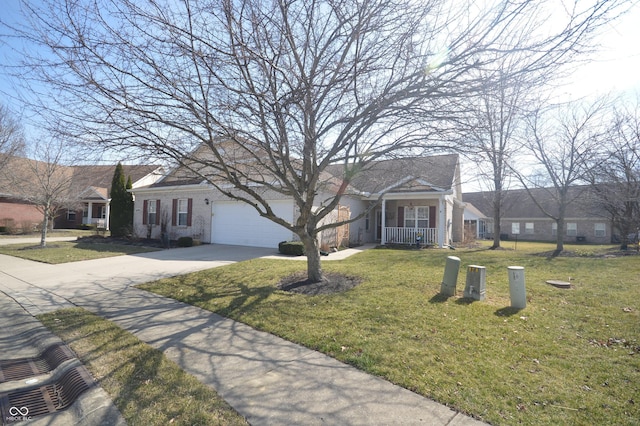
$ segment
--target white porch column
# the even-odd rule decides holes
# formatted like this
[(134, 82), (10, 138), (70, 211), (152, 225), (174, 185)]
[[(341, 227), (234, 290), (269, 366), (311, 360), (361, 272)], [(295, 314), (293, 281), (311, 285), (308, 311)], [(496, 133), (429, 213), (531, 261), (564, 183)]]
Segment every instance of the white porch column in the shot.
[(441, 195), (438, 200), (438, 207), (439, 211), (438, 218), (438, 237), (439, 247), (442, 248), (444, 247), (445, 234), (446, 228), (446, 219), (445, 208), (446, 206), (444, 202), (443, 196)]
[(109, 231), (110, 219), (110, 203), (111, 199), (110, 199), (106, 201), (105, 216), (105, 230)]
[(386, 203), (383, 197), (382, 201), (381, 224), (381, 245), (385, 245), (385, 237), (386, 217)]
[(88, 204), (87, 216), (86, 221), (87, 219), (87, 224), (92, 224), (92, 218), (93, 202), (89, 201)]

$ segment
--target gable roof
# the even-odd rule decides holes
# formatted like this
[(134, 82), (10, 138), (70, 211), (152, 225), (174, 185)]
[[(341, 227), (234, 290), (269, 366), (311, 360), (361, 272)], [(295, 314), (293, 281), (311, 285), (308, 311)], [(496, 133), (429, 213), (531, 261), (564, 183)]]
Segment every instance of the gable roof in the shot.
[[(419, 192), (440, 192), (452, 190), (456, 182), (459, 158), (458, 154), (434, 155), (433, 156), (413, 157), (375, 161), (370, 163), (364, 168), (356, 173), (350, 184), (350, 191), (359, 194), (378, 194), (384, 192), (398, 193)], [(145, 187), (156, 189), (167, 187), (192, 186), (205, 183), (206, 179), (199, 177), (185, 165), (180, 165), (170, 170), (161, 180)], [(337, 192), (341, 185), (345, 170), (344, 164), (331, 164), (321, 173), (320, 184), (323, 190)], [(262, 178), (268, 177), (271, 173), (258, 170), (244, 151), (221, 148), (225, 156), (228, 156), (251, 174), (253, 173)], [(203, 159), (212, 158), (207, 146), (202, 145), (195, 149), (191, 155)], [(207, 175), (208, 170), (206, 162), (189, 164), (203, 176)], [(217, 180), (219, 176), (211, 175)], [(223, 140), (220, 144), (226, 146)]]
[[(516, 189), (504, 191), (502, 210), (502, 219), (528, 218), (533, 219), (549, 219), (530, 197), (532, 196), (550, 213), (556, 215), (558, 211), (558, 207), (552, 195), (554, 188), (532, 188), (530, 196), (526, 189)], [(566, 218), (604, 217), (605, 213), (600, 211), (589, 186), (575, 186), (569, 188), (568, 199), (576, 199), (567, 206), (565, 214)], [(484, 215), (489, 218), (493, 217), (492, 199), (494, 195), (494, 191), (483, 191), (485, 192), (464, 193), (462, 197), (464, 203), (470, 203)]]
[[(55, 165), (56, 174), (63, 176), (69, 186), (68, 192), (76, 198), (85, 199), (104, 200), (108, 199), (110, 187), (116, 165), (87, 165), (73, 166)], [(8, 160), (4, 173), (0, 173), (0, 196), (24, 199), (24, 195), (33, 192), (33, 188), (37, 188), (38, 178), (34, 171), (38, 168), (43, 169), (47, 167), (47, 163), (22, 157), (13, 157)], [(122, 165), (125, 178), (131, 177), (133, 183), (157, 171), (160, 167), (156, 165)]]
[[(116, 165), (82, 165), (71, 167), (73, 174), (71, 185), (72, 191), (79, 193), (91, 188), (93, 192), (90, 196), (81, 198), (95, 198), (97, 193), (101, 199), (107, 200), (109, 196), (111, 184), (115, 170)], [(156, 171), (160, 167), (156, 165), (122, 165), (125, 181), (130, 176), (133, 183)]]
[[(351, 187), (359, 191), (371, 194), (376, 194), (384, 192), (438, 192), (451, 190), (455, 184), (455, 180), (458, 163), (458, 154), (448, 154), (434, 156), (384, 160), (370, 163), (366, 168), (357, 173), (351, 182)], [(344, 173), (344, 165), (337, 164), (328, 166), (327, 171), (339, 179)]]

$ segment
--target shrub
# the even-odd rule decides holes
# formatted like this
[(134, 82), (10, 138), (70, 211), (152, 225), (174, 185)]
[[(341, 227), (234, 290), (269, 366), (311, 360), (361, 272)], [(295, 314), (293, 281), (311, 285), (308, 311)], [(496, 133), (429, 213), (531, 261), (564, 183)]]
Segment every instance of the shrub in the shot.
[(42, 228), (37, 226), (31, 221), (25, 220), (21, 222), (21, 233), (24, 234), (30, 234), (36, 231), (42, 230), (40, 229)]
[(193, 238), (188, 236), (186, 236), (178, 238), (177, 243), (178, 247), (189, 247), (193, 246)]
[(290, 255), (300, 256), (305, 254), (304, 249), (304, 244), (300, 241), (283, 241), (278, 244), (278, 249), (281, 254)]

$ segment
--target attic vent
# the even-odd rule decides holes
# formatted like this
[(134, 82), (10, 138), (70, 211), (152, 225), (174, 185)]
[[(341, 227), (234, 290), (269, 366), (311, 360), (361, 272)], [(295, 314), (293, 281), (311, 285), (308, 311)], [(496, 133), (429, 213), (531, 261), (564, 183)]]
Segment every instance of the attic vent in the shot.
[(74, 354), (65, 344), (59, 343), (50, 346), (46, 349), (36, 358), (26, 358), (10, 360), (0, 360), (0, 383), (9, 381), (18, 380), (37, 375), (49, 373), (62, 363), (67, 360), (75, 358)]
[(0, 394), (0, 411), (3, 420), (8, 423), (12, 421), (21, 421), (25, 417), (31, 418), (64, 410), (72, 404), (84, 392), (96, 384), (83, 366), (78, 366), (65, 372), (57, 382), (34, 388), (16, 391), (9, 393)]

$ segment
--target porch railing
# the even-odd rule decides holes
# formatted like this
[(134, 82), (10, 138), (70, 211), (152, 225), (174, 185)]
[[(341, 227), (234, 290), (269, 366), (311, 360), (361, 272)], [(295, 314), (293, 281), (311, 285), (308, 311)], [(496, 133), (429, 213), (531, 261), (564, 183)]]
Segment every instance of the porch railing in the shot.
[(104, 228), (106, 224), (106, 219), (100, 218), (91, 218), (83, 217), (82, 222), (83, 225), (97, 225), (98, 228)]
[(438, 234), (436, 228), (416, 228), (394, 227), (385, 227), (383, 230), (385, 243), (392, 244), (415, 244), (417, 236), (421, 235), (421, 244), (425, 245), (430, 244), (438, 244)]

